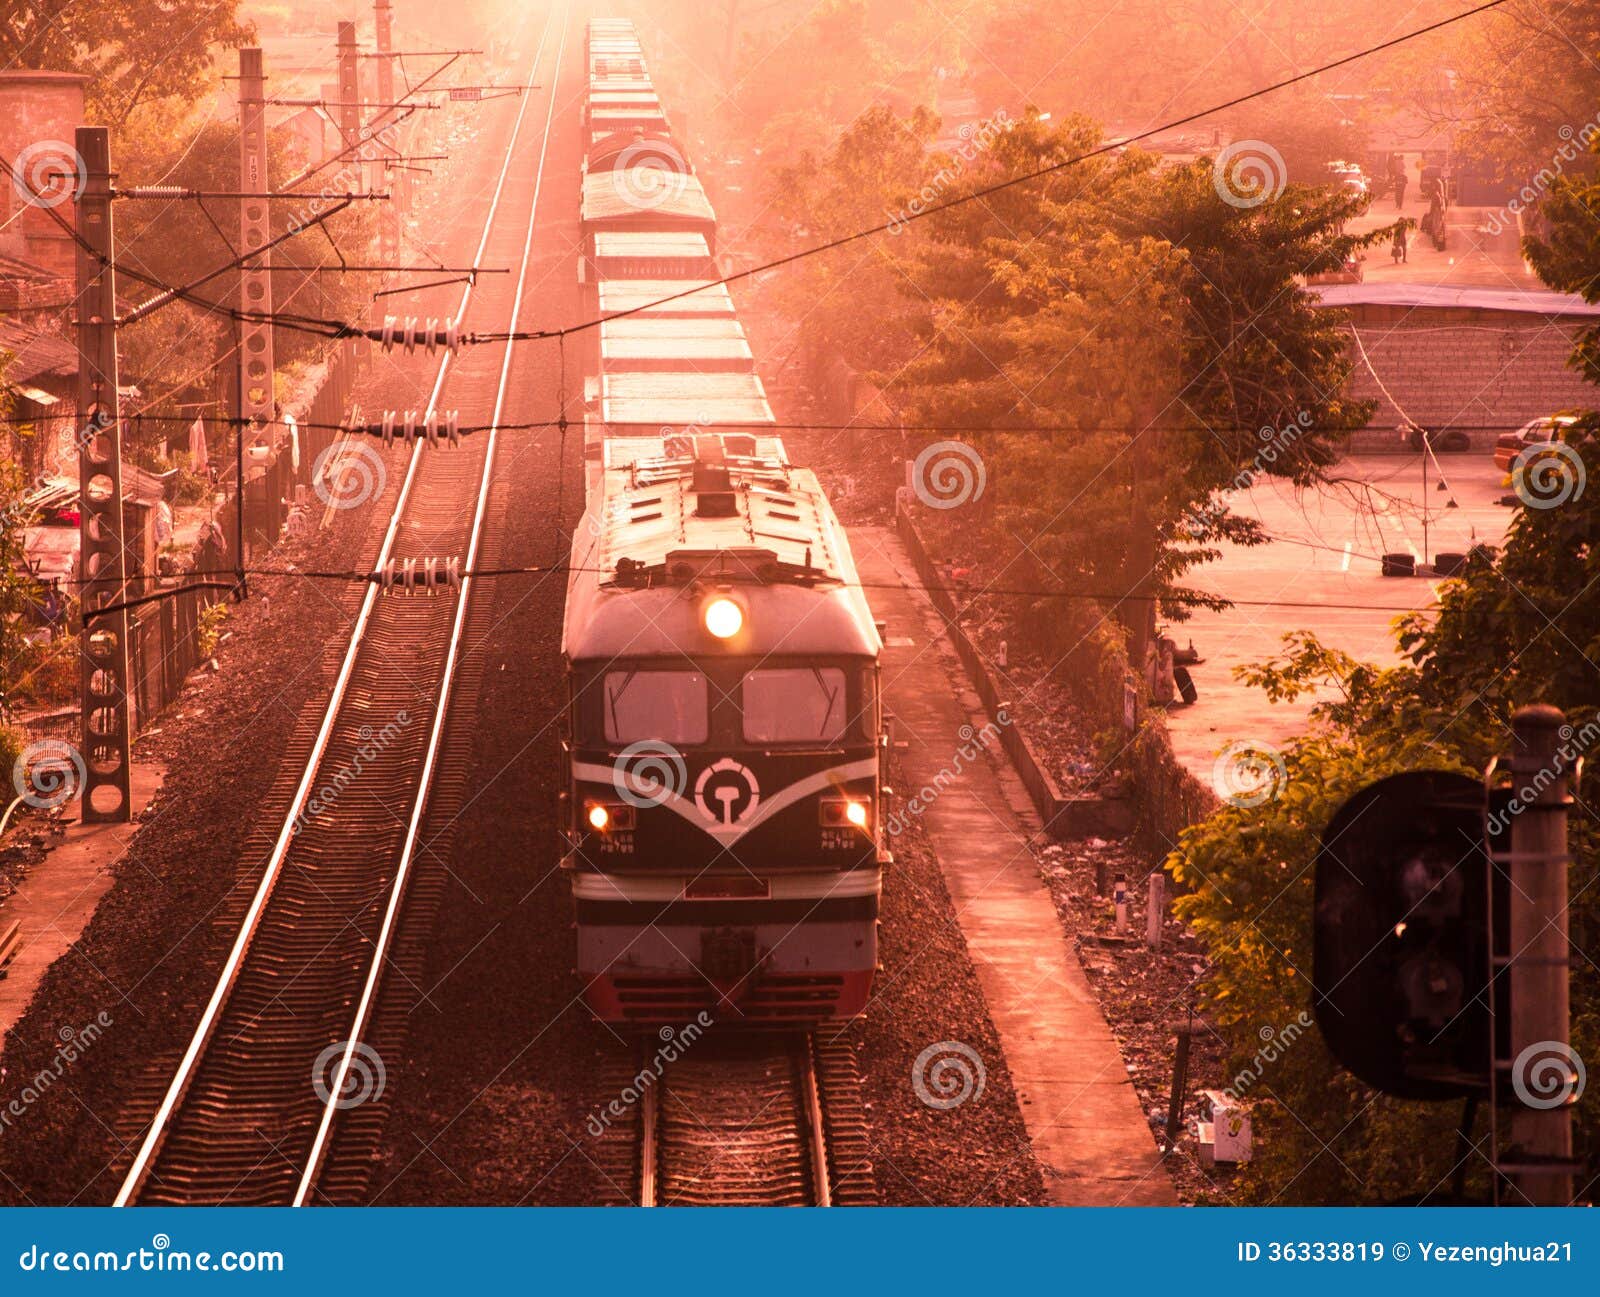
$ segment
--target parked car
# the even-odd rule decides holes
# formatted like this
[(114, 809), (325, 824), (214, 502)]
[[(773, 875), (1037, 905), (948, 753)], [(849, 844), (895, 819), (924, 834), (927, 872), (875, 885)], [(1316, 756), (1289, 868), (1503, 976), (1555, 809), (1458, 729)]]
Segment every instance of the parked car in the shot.
[(1579, 414), (1559, 413), (1533, 419), (1514, 432), (1500, 434), (1494, 451), (1495, 465), (1503, 471), (1509, 472), (1515, 460), (1530, 447), (1555, 443), (1564, 439), (1566, 429), (1578, 422)]

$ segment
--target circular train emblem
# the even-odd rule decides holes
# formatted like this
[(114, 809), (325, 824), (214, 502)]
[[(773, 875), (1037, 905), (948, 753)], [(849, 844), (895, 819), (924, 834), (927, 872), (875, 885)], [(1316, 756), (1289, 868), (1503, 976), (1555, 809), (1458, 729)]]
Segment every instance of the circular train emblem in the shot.
[(760, 801), (759, 783), (753, 771), (731, 758), (722, 758), (702, 771), (695, 785), (695, 800), (702, 814), (713, 823), (726, 826), (735, 825), (754, 812)]

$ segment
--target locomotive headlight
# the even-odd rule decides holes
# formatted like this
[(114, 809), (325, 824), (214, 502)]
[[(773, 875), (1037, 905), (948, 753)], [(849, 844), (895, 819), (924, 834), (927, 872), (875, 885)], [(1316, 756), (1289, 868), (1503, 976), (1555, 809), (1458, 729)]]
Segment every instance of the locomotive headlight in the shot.
[(825, 829), (851, 829), (870, 831), (872, 809), (869, 800), (843, 797), (829, 797), (822, 799), (819, 805), (820, 821)]
[(720, 596), (710, 600), (705, 606), (703, 616), (706, 628), (710, 634), (720, 639), (727, 640), (738, 634), (744, 623), (744, 613), (739, 604), (729, 597)]
[(598, 804), (594, 804), (589, 807), (587, 814), (588, 823), (596, 832), (604, 832), (610, 823), (610, 814), (605, 806)]

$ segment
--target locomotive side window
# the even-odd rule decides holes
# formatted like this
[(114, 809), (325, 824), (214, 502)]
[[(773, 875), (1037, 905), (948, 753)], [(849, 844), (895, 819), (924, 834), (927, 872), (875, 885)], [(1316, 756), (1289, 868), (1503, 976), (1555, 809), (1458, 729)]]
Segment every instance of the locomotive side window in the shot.
[(850, 728), (844, 670), (835, 667), (754, 669), (744, 677), (742, 693), (743, 736), (747, 742), (832, 744), (842, 741)]
[(709, 720), (706, 676), (690, 671), (621, 670), (606, 673), (603, 683), (604, 726), (607, 742), (626, 743), (649, 739), (677, 745), (698, 744), (707, 740)]

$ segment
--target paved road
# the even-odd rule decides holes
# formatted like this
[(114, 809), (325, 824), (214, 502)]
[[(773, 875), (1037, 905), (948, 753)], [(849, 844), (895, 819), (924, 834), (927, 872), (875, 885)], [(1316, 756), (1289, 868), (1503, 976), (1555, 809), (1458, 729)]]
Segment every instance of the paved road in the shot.
[(1191, 638), (1205, 663), (1191, 669), (1200, 695), (1195, 706), (1174, 708), (1168, 716), (1177, 758), (1208, 788), (1217, 751), (1235, 739), (1282, 746), (1303, 730), (1310, 701), (1277, 704), (1231, 678), (1234, 666), (1266, 660), (1280, 652), (1283, 634), (1303, 629), (1359, 658), (1389, 664), (1397, 659), (1391, 623), (1400, 612), (1432, 603), (1437, 583), (1429, 578), (1384, 578), (1379, 567), (1384, 552), (1424, 553), (1423, 504), (1428, 520), (1426, 557), (1467, 550), (1474, 541), (1500, 544), (1513, 511), (1497, 503), (1506, 490), (1489, 453), (1477, 451), (1438, 458), (1451, 489), (1440, 492), (1438, 471), (1430, 462), (1425, 492), (1420, 454), (1354, 456), (1335, 469), (1342, 483), (1302, 494), (1278, 480), (1260, 482), (1233, 502), (1237, 513), (1257, 519), (1277, 540), (1257, 548), (1226, 547), (1222, 558), (1194, 574), (1195, 587), (1241, 601), (1278, 601), (1305, 606), (1237, 606), (1220, 614), (1202, 611), (1171, 631), (1181, 647)]

